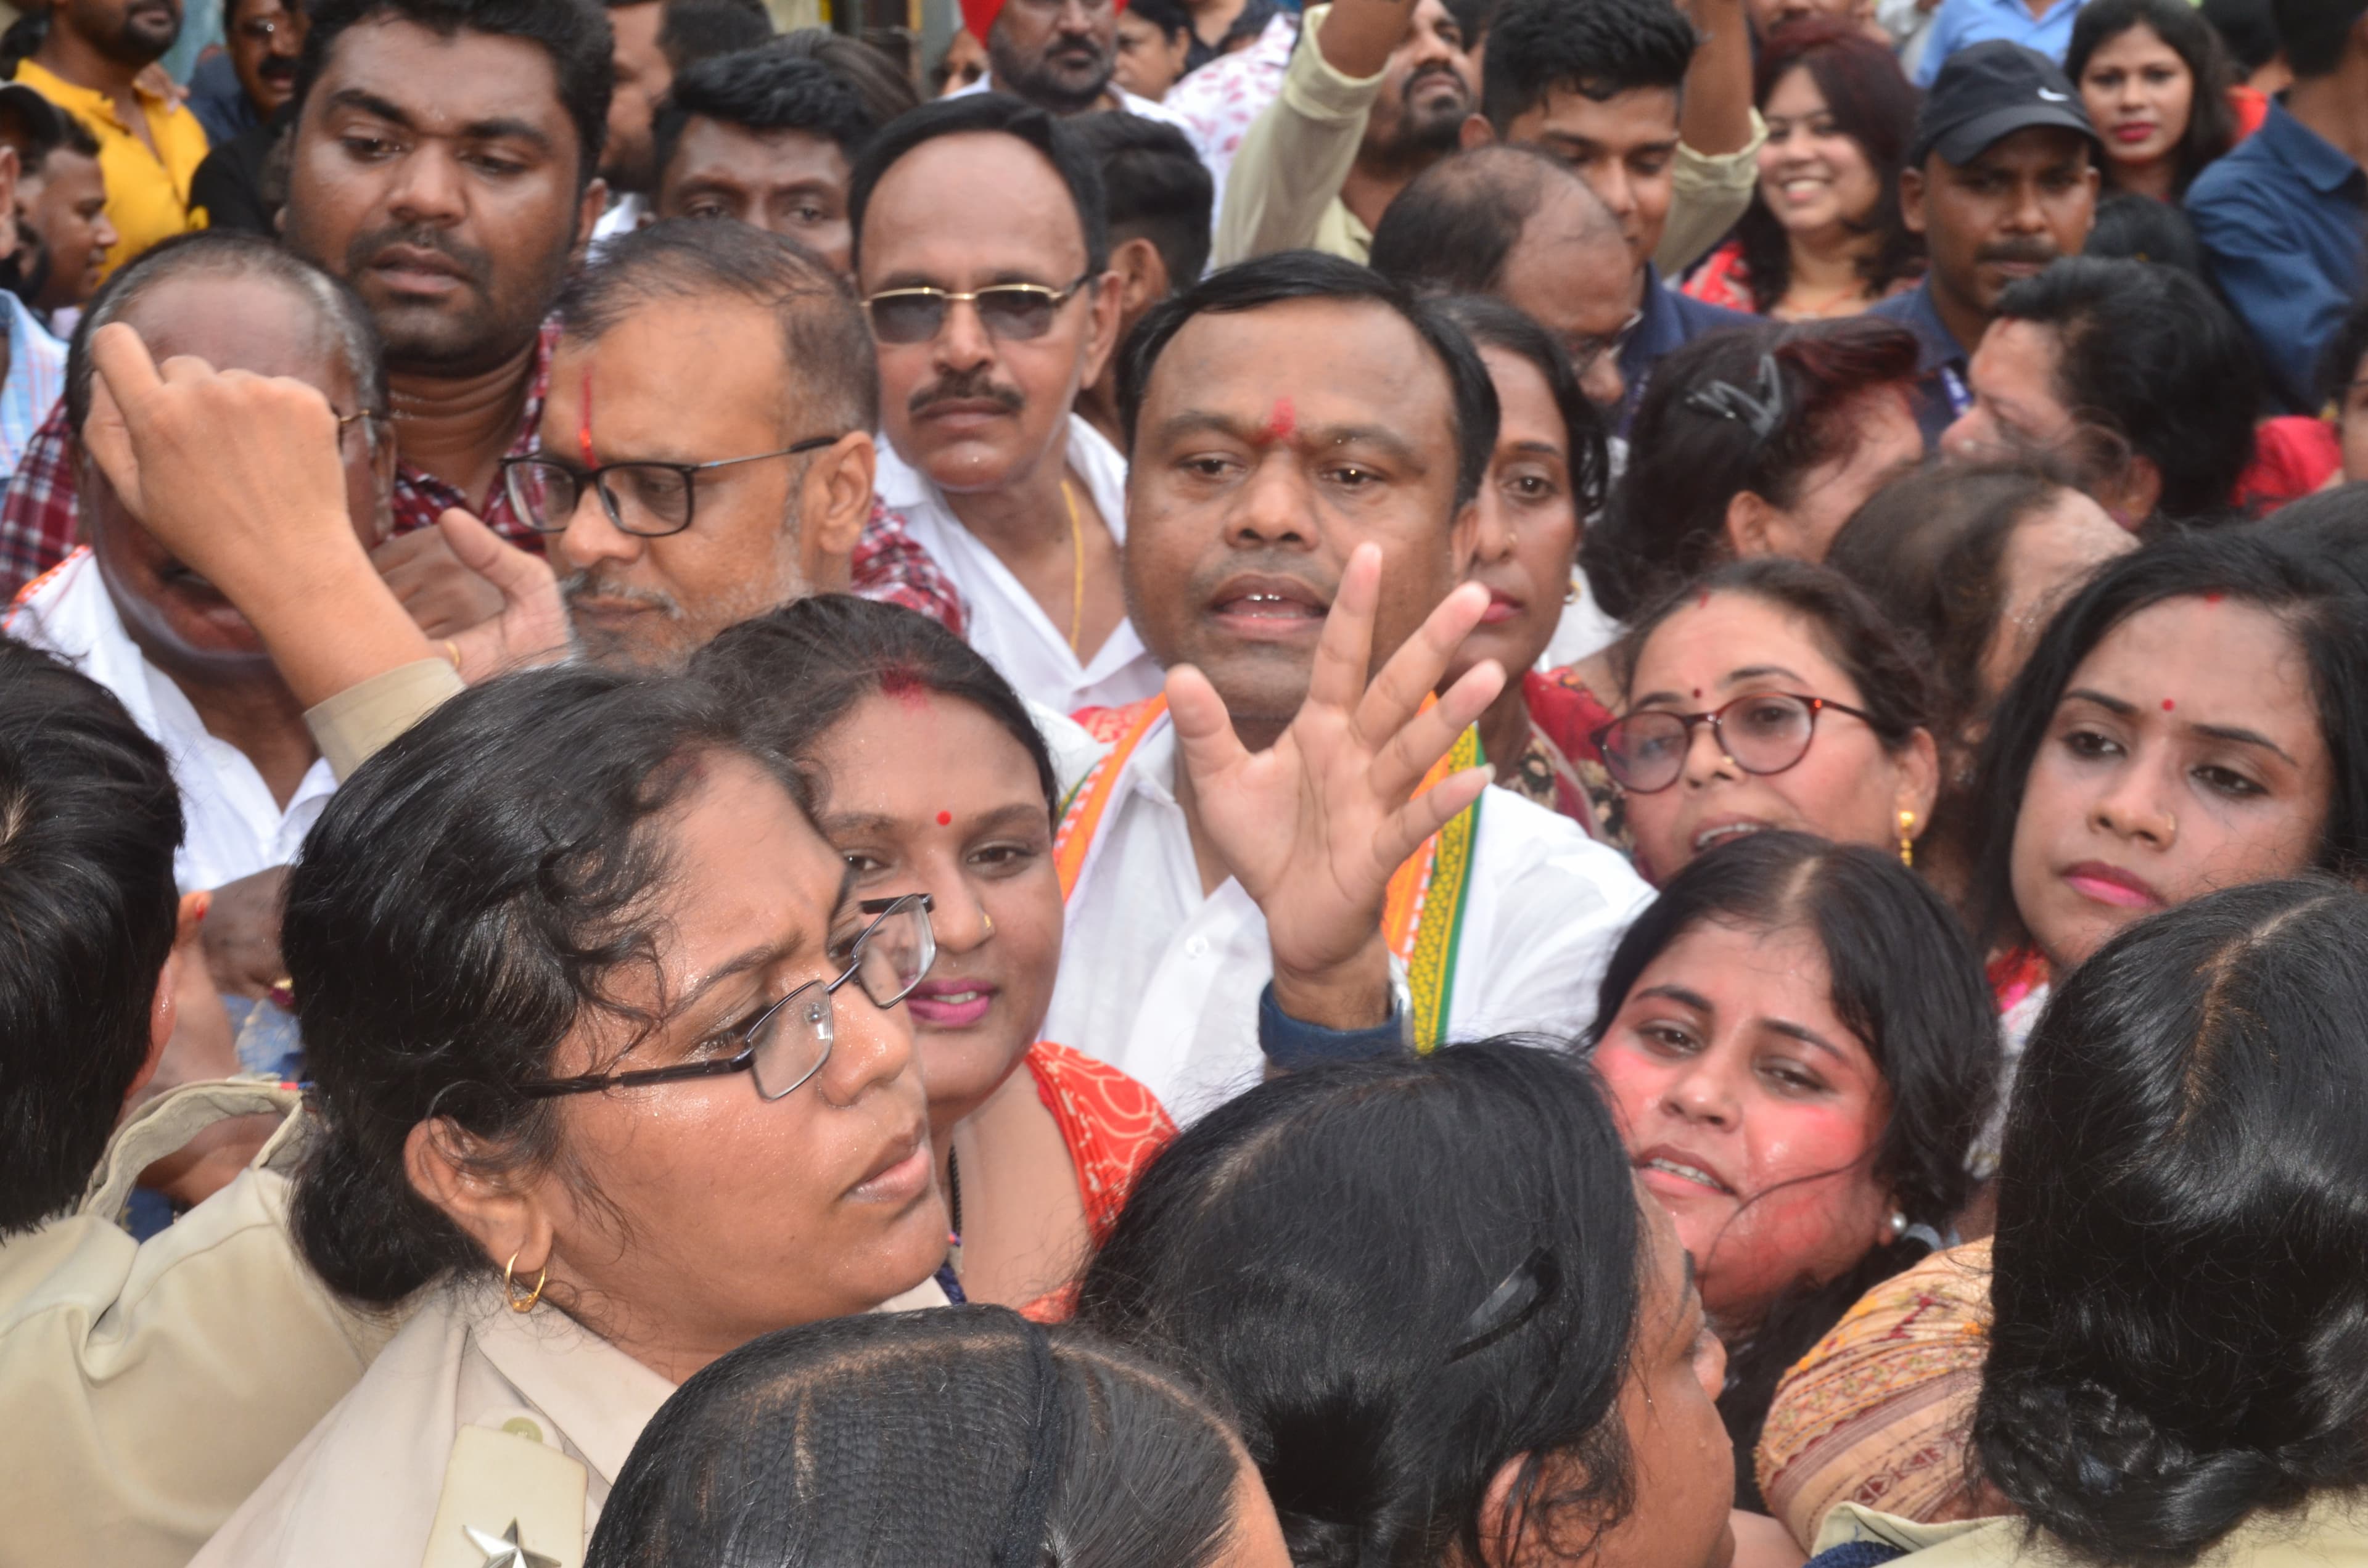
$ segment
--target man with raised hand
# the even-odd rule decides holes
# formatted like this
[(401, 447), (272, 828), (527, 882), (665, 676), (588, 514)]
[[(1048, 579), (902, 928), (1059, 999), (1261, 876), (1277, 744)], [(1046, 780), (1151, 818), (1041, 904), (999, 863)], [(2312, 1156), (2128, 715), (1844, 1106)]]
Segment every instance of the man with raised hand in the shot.
[[(1625, 861), (1567, 821), (1493, 787), (1465, 809), (1450, 794), (1418, 842), (1346, 835), (1350, 847), (1311, 858), (1301, 841), (1325, 824), (1325, 812), (1278, 782), (1325, 770), (1326, 747), (1388, 727), (1350, 698), (1367, 669), (1386, 700), (1418, 704), (1480, 611), (1475, 592), (1454, 593), (1475, 543), (1477, 492), (1494, 444), (1497, 405), (1484, 364), (1452, 324), (1364, 267), (1305, 252), (1278, 254), (1214, 275), (1154, 310), (1130, 340), (1120, 389), (1132, 452), (1125, 574), (1129, 608), (1153, 656), (1170, 672), (1165, 698), (1085, 716), (1110, 750), (1070, 801), (1054, 852), (1070, 908), (1063, 968), (1044, 1032), (1119, 1064), (1189, 1119), (1258, 1076), (1261, 1011), (1279, 1032), (1278, 1062), (1529, 1028), (1575, 1033), (1591, 1016), (1594, 989), (1620, 932), (1651, 895)], [(1484, 663), (1431, 711), (1455, 736), (1451, 767), (1432, 771), (1430, 788), (1469, 790), (1483, 761), (1470, 724), (1505, 675)]]

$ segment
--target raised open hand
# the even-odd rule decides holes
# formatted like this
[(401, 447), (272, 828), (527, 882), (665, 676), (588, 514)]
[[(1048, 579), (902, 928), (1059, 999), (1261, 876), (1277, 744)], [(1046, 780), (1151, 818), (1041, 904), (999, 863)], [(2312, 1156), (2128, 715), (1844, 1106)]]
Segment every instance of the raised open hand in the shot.
[(1391, 875), (1427, 838), (1476, 800), (1493, 775), (1487, 767), (1462, 770), (1417, 795), (1424, 777), (1500, 691), (1505, 673), (1492, 661), (1476, 665), (1427, 710), (1423, 704), (1487, 606), (1486, 591), (1470, 585), (1454, 590), (1368, 682), (1382, 561), (1379, 548), (1364, 544), (1351, 555), (1318, 643), (1306, 699), (1282, 736), (1265, 753), (1246, 751), (1216, 691), (1197, 669), (1178, 665), (1167, 675), (1169, 706), (1203, 834), (1267, 917), (1279, 990), (1287, 1010), (1316, 1023), (1336, 1021), (1291, 1006), (1285, 989), (1324, 990), (1344, 983), (1371, 1001), (1375, 974), (1387, 986), (1380, 924)]

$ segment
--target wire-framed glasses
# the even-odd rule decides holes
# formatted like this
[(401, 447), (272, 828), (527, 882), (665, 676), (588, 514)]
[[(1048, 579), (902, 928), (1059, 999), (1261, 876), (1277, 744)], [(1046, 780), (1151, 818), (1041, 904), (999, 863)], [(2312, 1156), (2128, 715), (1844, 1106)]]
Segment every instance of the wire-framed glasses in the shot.
[(874, 1006), (885, 1010), (900, 1004), (927, 973), (936, 956), (928, 894), (912, 894), (864, 903), (858, 907), (875, 916), (851, 941), (834, 950), (846, 965), (834, 979), (809, 981), (736, 1029), (703, 1043), (712, 1046), (739, 1042), (736, 1053), (661, 1068), (529, 1081), (518, 1086), (524, 1096), (540, 1098), (748, 1072), (763, 1099), (780, 1100), (810, 1080), (828, 1060), (835, 1040), (834, 994), (852, 978)]
[(1062, 306), (1096, 275), (1088, 271), (1063, 289), (1026, 282), (995, 284), (972, 291), (954, 291), (925, 285), (893, 288), (872, 294), (863, 300), (875, 338), (882, 344), (906, 346), (932, 342), (943, 329), (952, 303), (972, 303), (984, 330), (995, 339), (1011, 341), (1042, 338), (1051, 329)]
[(518, 514), (535, 530), (551, 534), (566, 532), (587, 485), (598, 493), (609, 522), (621, 532), (647, 538), (665, 537), (688, 529), (694, 516), (698, 476), (710, 471), (806, 453), (828, 446), (843, 437), (829, 434), (813, 437), (775, 451), (698, 463), (637, 460), (610, 463), (587, 470), (542, 453), (501, 459), (500, 469), (506, 492)]
[(1799, 763), (1811, 744), (1818, 715), (1828, 708), (1872, 723), (1872, 717), (1861, 709), (1822, 698), (1779, 692), (1754, 692), (1735, 699), (1714, 710), (1688, 713), (1660, 709), (1634, 712), (1597, 730), (1592, 735), (1610, 775), (1627, 791), (1648, 794), (1668, 789), (1680, 778), (1695, 726), (1707, 723), (1724, 754), (1747, 773), (1762, 776), (1782, 773)]

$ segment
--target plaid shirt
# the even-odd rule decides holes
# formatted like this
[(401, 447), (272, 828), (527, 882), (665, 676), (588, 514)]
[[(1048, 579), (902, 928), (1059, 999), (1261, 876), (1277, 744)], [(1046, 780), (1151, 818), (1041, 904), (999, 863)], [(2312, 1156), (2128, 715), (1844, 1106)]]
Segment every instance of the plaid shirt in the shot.
[[(79, 540), (75, 487), (77, 444), (62, 399), (28, 445), (0, 502), (0, 604), (13, 599), (24, 585), (62, 562)], [(925, 550), (905, 529), (897, 517), (876, 504), (852, 554), (851, 588), (861, 597), (902, 606), (935, 619), (960, 635), (965, 614), (959, 595)], [(433, 475), (398, 462), (392, 501), (396, 533), (431, 527), (444, 509), (472, 509), (493, 530), (524, 548), (541, 552), (542, 539), (517, 515), (503, 486), (496, 482), (482, 508), (473, 508), (464, 492)], [(555, 323), (546, 323), (539, 339), (533, 376), (518, 433), (507, 455), (533, 451), (559, 331)]]
[[(78, 541), (79, 528), (75, 489), (78, 444), (62, 399), (27, 449), (0, 501), (0, 594), (12, 598), (24, 584), (60, 562)], [(474, 511), (493, 530), (519, 546), (541, 553), (541, 538), (518, 517), (498, 481), (479, 508), (462, 491), (441, 479), (398, 460), (392, 501), (395, 533), (404, 533), (433, 525), (442, 511), (456, 506)], [(549, 380), (551, 358), (559, 336), (556, 323), (545, 323), (539, 338), (530, 385), (518, 430), (506, 456), (532, 450)]]

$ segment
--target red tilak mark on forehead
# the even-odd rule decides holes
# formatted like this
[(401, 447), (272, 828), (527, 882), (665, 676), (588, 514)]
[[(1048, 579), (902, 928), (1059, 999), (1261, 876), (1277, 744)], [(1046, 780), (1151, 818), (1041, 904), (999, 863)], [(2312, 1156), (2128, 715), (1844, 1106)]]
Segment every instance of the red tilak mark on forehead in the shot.
[(1263, 442), (1271, 443), (1290, 439), (1296, 428), (1295, 409), (1291, 399), (1286, 396), (1276, 398), (1269, 421), (1259, 434)]
[(950, 825), (953, 818), (949, 811), (941, 810), (936, 815), (937, 824), (941, 826)]
[(1697, 602), (1698, 608), (1707, 608), (1712, 595), (1706, 590), (1700, 593)]
[(587, 468), (598, 466), (594, 454), (591, 426), (593, 406), (593, 389), (591, 373), (587, 368), (583, 376), (578, 435), (579, 449), (584, 462)]
[(880, 676), (880, 688), (882, 694), (909, 709), (921, 709), (927, 707), (928, 689), (916, 672), (908, 666), (898, 664), (884, 669)]
[(2166, 699), (2162, 700), (2161, 707), (2164, 711), (2168, 712), (2175, 710), (2175, 699)]

